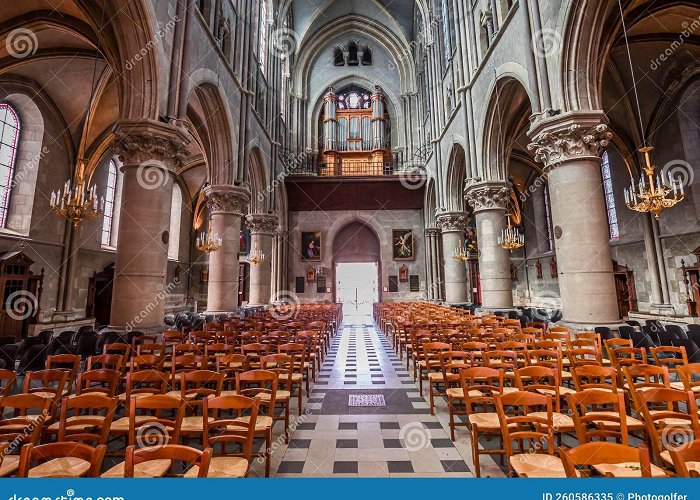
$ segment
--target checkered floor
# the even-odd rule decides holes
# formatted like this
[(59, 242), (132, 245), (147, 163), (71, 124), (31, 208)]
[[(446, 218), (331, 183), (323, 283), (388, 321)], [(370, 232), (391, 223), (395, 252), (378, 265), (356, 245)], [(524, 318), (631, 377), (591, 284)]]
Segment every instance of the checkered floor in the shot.
[[(301, 416), (294, 419), (292, 438), (287, 446), (281, 437), (273, 443), (273, 475), (279, 477), (472, 477), (471, 450), (467, 431), (463, 428), (458, 429), (458, 439), (454, 443), (450, 440), (444, 401), (437, 401), (436, 416), (430, 416), (428, 403), (419, 393), (417, 386), (387, 339), (379, 332), (369, 317), (347, 317), (333, 343)], [(350, 394), (382, 394), (387, 402), (384, 407), (349, 407)], [(501, 477), (504, 472), (489, 458), (485, 456), (482, 460), (482, 476)], [(262, 464), (256, 463), (251, 476), (262, 469)], [(276, 437), (281, 432), (276, 424)]]

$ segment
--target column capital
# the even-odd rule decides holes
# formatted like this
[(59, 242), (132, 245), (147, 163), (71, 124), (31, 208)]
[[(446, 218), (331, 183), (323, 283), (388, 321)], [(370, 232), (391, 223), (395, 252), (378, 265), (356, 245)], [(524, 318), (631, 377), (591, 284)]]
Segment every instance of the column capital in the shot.
[(465, 188), (464, 196), (466, 201), (473, 209), (475, 213), (486, 210), (506, 210), (507, 208), (510, 196), (510, 188), (507, 182), (503, 181), (485, 181), (471, 184)]
[(278, 226), (278, 217), (276, 213), (270, 214), (251, 214), (246, 217), (246, 223), (252, 234), (264, 234), (273, 235)]
[(190, 140), (182, 129), (171, 125), (151, 120), (139, 120), (137, 121), (121, 121), (115, 125), (114, 132), (113, 148), (121, 161), (126, 165), (146, 165), (159, 166), (167, 170), (178, 170), (187, 156), (186, 146)]
[(223, 185), (215, 185), (205, 188), (205, 194), (207, 197), (207, 204), (209, 209), (212, 214), (219, 213), (242, 215), (246, 213), (251, 198), (248, 186)]
[(607, 119), (603, 111), (573, 111), (534, 122), (528, 133), (533, 142), (528, 145), (528, 149), (533, 152), (536, 160), (544, 164), (545, 168), (550, 168), (558, 164), (573, 160), (584, 159), (598, 159), (601, 153), (607, 146), (612, 136), (607, 124)]
[(438, 228), (441, 229), (443, 233), (452, 232), (458, 232), (465, 231), (468, 223), (468, 214), (465, 212), (444, 212), (436, 215), (436, 220)]

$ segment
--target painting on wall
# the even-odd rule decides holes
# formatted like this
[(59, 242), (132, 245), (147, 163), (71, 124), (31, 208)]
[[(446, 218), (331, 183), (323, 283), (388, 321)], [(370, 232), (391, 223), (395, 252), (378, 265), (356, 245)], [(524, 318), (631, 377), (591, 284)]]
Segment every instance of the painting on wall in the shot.
[(392, 244), (393, 260), (398, 261), (410, 261), (414, 260), (414, 242), (413, 231), (410, 229), (394, 229), (392, 232)]
[(249, 230), (240, 230), (240, 247), (239, 251), (240, 255), (248, 255), (250, 250), (250, 246), (251, 234)]
[(320, 261), (322, 257), (321, 252), (321, 231), (315, 231), (313, 232), (301, 232), (301, 238), (302, 260), (311, 261)]

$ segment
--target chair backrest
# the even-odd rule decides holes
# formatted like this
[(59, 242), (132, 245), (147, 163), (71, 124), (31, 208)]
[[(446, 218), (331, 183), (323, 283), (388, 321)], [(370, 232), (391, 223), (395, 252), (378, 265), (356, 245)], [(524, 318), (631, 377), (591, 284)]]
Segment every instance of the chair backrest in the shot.
[(117, 354), (121, 355), (124, 361), (128, 360), (131, 353), (132, 349), (131, 345), (127, 343), (118, 342), (114, 343), (105, 343), (103, 349), (103, 354)]
[(275, 404), (278, 382), (278, 374), (272, 371), (259, 369), (236, 373), (236, 390), (239, 395), (250, 397), (266, 397), (265, 401), (260, 403), (268, 407), (269, 410), (273, 409)]
[(118, 371), (109, 369), (96, 369), (81, 373), (78, 377), (76, 384), (76, 395), (91, 393), (98, 393), (111, 397), (115, 395), (118, 387), (120, 374)]
[(115, 370), (119, 372), (122, 372), (124, 368), (124, 359), (122, 355), (118, 354), (101, 354), (87, 357), (87, 363), (86, 370), (101, 369), (108, 369)]
[(0, 398), (0, 442), (11, 442), (17, 450), (24, 443), (38, 443), (44, 425), (51, 416), (51, 407), (54, 399), (48, 397), (44, 397), (34, 394), (19, 394)]
[(111, 425), (118, 402), (117, 398), (96, 393), (73, 396), (62, 400), (59, 422), (58, 442), (69, 441), (73, 442), (94, 443), (98, 445), (106, 445)]
[(679, 347), (665, 346), (655, 347), (650, 349), (655, 365), (664, 366), (672, 373), (676, 372), (679, 366), (688, 364), (688, 359), (685, 347), (681, 346)]
[(684, 389), (687, 391), (691, 391), (694, 390), (694, 387), (700, 386), (700, 363), (690, 363), (683, 366), (679, 366), (677, 371), (680, 378), (684, 385)]
[(567, 477), (576, 478), (579, 466), (589, 467), (600, 464), (613, 464), (640, 463), (641, 478), (651, 478), (651, 463), (648, 448), (643, 444), (636, 447), (627, 446), (623, 444), (603, 442), (592, 442), (583, 444), (571, 449), (560, 448), (559, 452), (563, 462)]
[(126, 450), (125, 456), (124, 477), (129, 478), (133, 478), (136, 465), (147, 462), (157, 460), (169, 460), (184, 463), (198, 468), (198, 478), (206, 478), (208, 474), (212, 453), (212, 448), (207, 448), (201, 450), (177, 444), (163, 445), (144, 447), (129, 446)]
[[(505, 451), (508, 458), (516, 453), (527, 453), (533, 451), (540, 451), (552, 455), (554, 451), (554, 431), (552, 398), (546, 395), (525, 391), (518, 391), (495, 396), (497, 412), (501, 429)], [(517, 447), (512, 446), (517, 442)]]
[(628, 445), (629, 439), (624, 398), (624, 393), (594, 389), (589, 389), (579, 392), (566, 394), (566, 398), (574, 423), (578, 440), (580, 444), (597, 440), (604, 441), (611, 438)]
[(166, 392), (169, 378), (167, 374), (152, 370), (142, 370), (140, 371), (129, 372), (126, 376), (126, 394), (127, 398), (134, 394), (163, 394)]
[(617, 392), (618, 384), (618, 378), (615, 368), (597, 365), (580, 365), (575, 367), (571, 370), (576, 390), (579, 392), (589, 389), (599, 389), (609, 390), (613, 392)]
[[(83, 460), (91, 465), (87, 473), (87, 477), (98, 477), (101, 469), (106, 449), (106, 445), (100, 445), (95, 448), (86, 444), (70, 442), (56, 442), (37, 446), (32, 444), (28, 444), (22, 448), (20, 455), (19, 467), (17, 475), (24, 478), (28, 477), (33, 464), (39, 462), (47, 462), (54, 459), (63, 458), (75, 458)], [(75, 477), (59, 470), (47, 477)]]
[[(182, 421), (187, 404), (185, 400), (167, 395), (160, 394), (140, 397), (131, 396), (129, 400), (129, 422), (128, 445), (137, 445), (137, 434), (142, 445), (173, 443), (178, 443)], [(168, 418), (166, 411), (175, 416)]]
[[(240, 444), (241, 453), (246, 460), (250, 460), (251, 456), (257, 416), (259, 409), (259, 398), (252, 398), (235, 395), (233, 396), (214, 397), (205, 399), (203, 405), (204, 425), (204, 437), (203, 446), (215, 448), (215, 443), (224, 443), (221, 447), (222, 451), (226, 450), (226, 443), (232, 442)], [(223, 412), (234, 413), (234, 418), (223, 417)], [(249, 418), (235, 418), (246, 416)]]
[(16, 380), (16, 375), (13, 371), (5, 369), (0, 369), (0, 397), (8, 396), (13, 388)]

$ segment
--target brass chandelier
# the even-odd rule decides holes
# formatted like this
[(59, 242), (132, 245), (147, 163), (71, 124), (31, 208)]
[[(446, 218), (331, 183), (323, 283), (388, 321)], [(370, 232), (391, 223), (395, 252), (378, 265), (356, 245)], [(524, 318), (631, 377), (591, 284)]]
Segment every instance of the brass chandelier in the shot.
[(51, 193), (50, 204), (50, 208), (56, 216), (64, 217), (70, 221), (75, 229), (82, 220), (89, 220), (94, 219), (103, 212), (105, 201), (103, 196), (99, 204), (98, 202), (95, 185), (88, 189), (85, 177), (85, 164), (81, 161), (79, 166), (77, 180), (73, 186), (70, 179), (64, 184), (63, 188)]
[(640, 176), (639, 180), (632, 179), (629, 187), (624, 190), (626, 206), (634, 211), (646, 213), (652, 213), (657, 220), (661, 211), (674, 206), (685, 199), (683, 184), (674, 182), (669, 179), (674, 186), (670, 187), (660, 174), (655, 176), (655, 167), (651, 162), (651, 156), (652, 146), (646, 146), (639, 149), (644, 156), (645, 163), (643, 167), (644, 175)]
[(259, 248), (258, 250), (257, 243), (250, 253), (247, 260), (250, 264), (254, 265), (258, 265), (263, 262), (265, 258), (265, 254)]
[(498, 239), (498, 244), (503, 248), (510, 251), (523, 247), (525, 242), (524, 239), (524, 235), (520, 231), (518, 227), (511, 224), (511, 218), (510, 214), (506, 214), (508, 227), (503, 229), (501, 235)]
[(470, 253), (467, 247), (465, 239), (464, 243), (460, 240), (458, 245), (455, 249), (453, 255), (453, 259), (458, 262), (462, 263), (467, 262), (470, 258)]
[(208, 223), (208, 230), (197, 237), (196, 241), (196, 245), (197, 249), (208, 254), (218, 251), (222, 245), (222, 238), (217, 234), (212, 234), (212, 226), (211, 219)]

